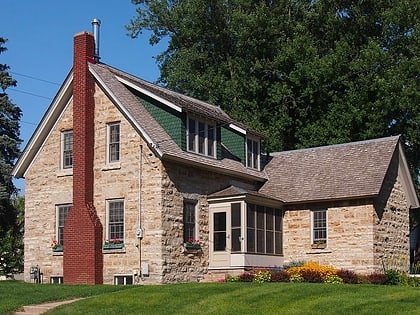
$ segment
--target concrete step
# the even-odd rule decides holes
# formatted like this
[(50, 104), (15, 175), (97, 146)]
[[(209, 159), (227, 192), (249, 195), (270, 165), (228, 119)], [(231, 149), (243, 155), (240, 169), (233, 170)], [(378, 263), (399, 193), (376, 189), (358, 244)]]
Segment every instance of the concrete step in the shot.
[(25, 306), (23, 307), (23, 311), (19, 311), (14, 313), (16, 315), (37, 315), (42, 314), (47, 311), (51, 309), (59, 306), (65, 304), (67, 304), (80, 300), (80, 298), (76, 299), (64, 301), (61, 301), (48, 303), (37, 305), (31, 305)]

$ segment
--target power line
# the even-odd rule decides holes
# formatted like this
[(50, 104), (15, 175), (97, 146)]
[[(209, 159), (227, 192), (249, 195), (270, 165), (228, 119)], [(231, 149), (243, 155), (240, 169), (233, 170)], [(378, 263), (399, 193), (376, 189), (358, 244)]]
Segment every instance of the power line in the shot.
[(39, 78), (28, 75), (18, 73), (10, 71), (8, 71), (12, 74), (24, 77), (35, 80), (51, 84), (59, 86), (60, 84), (58, 83)]
[(9, 88), (9, 90), (10, 90), (21, 93), (37, 97), (42, 98), (49, 100), (53, 100), (52, 99), (51, 97), (48, 97), (40, 95), (25, 91), (17, 90), (18, 89)]

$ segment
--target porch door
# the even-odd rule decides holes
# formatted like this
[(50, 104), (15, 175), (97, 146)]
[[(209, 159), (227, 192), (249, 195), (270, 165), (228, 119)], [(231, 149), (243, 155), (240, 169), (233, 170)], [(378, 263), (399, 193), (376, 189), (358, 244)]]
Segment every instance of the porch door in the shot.
[(225, 205), (223, 206), (215, 206), (210, 212), (210, 267), (230, 267), (230, 255), (231, 251), (229, 239), (230, 239), (230, 208), (226, 208), (229, 207)]

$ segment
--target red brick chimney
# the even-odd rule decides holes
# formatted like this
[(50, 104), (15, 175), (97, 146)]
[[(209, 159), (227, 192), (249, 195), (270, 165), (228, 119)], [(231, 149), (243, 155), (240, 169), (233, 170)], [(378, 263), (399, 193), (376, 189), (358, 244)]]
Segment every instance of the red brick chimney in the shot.
[(74, 35), (73, 93), (73, 206), (66, 220), (64, 228), (63, 268), (64, 284), (103, 284), (102, 226), (95, 209), (93, 202), (94, 175), (93, 170), (94, 148), (94, 91), (95, 87), (94, 80), (89, 70), (88, 63), (94, 61), (95, 49), (94, 38), (92, 34), (84, 32)]

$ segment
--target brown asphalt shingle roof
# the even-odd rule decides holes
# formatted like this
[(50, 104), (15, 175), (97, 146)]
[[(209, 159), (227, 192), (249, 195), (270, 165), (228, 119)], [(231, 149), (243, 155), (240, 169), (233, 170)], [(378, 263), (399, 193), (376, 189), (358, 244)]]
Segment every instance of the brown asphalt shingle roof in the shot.
[(233, 123), (238, 126), (242, 126), (237, 122), (229, 118), (226, 113), (216, 106), (212, 105), (184, 96), (135, 77), (104, 64), (90, 64), (90, 68), (102, 82), (101, 82), (113, 95), (130, 115), (133, 120), (140, 126), (151, 139), (161, 153), (163, 160), (174, 160), (181, 163), (185, 163), (203, 168), (208, 168), (237, 177), (250, 177), (259, 181), (263, 181), (267, 178), (264, 172), (251, 169), (246, 167), (240, 162), (226, 158), (219, 160), (213, 159), (183, 151), (159, 124), (155, 120), (139, 101), (135, 95), (122, 83), (118, 80), (116, 76), (121, 77), (129, 81), (133, 84), (170, 102), (188, 111), (201, 114), (220, 122), (229, 123)]
[(275, 153), (265, 169), (269, 179), (258, 192), (278, 198), (290, 203), (358, 198), (376, 196), (379, 192), (394, 152), (398, 148), (399, 136), (336, 145)]

